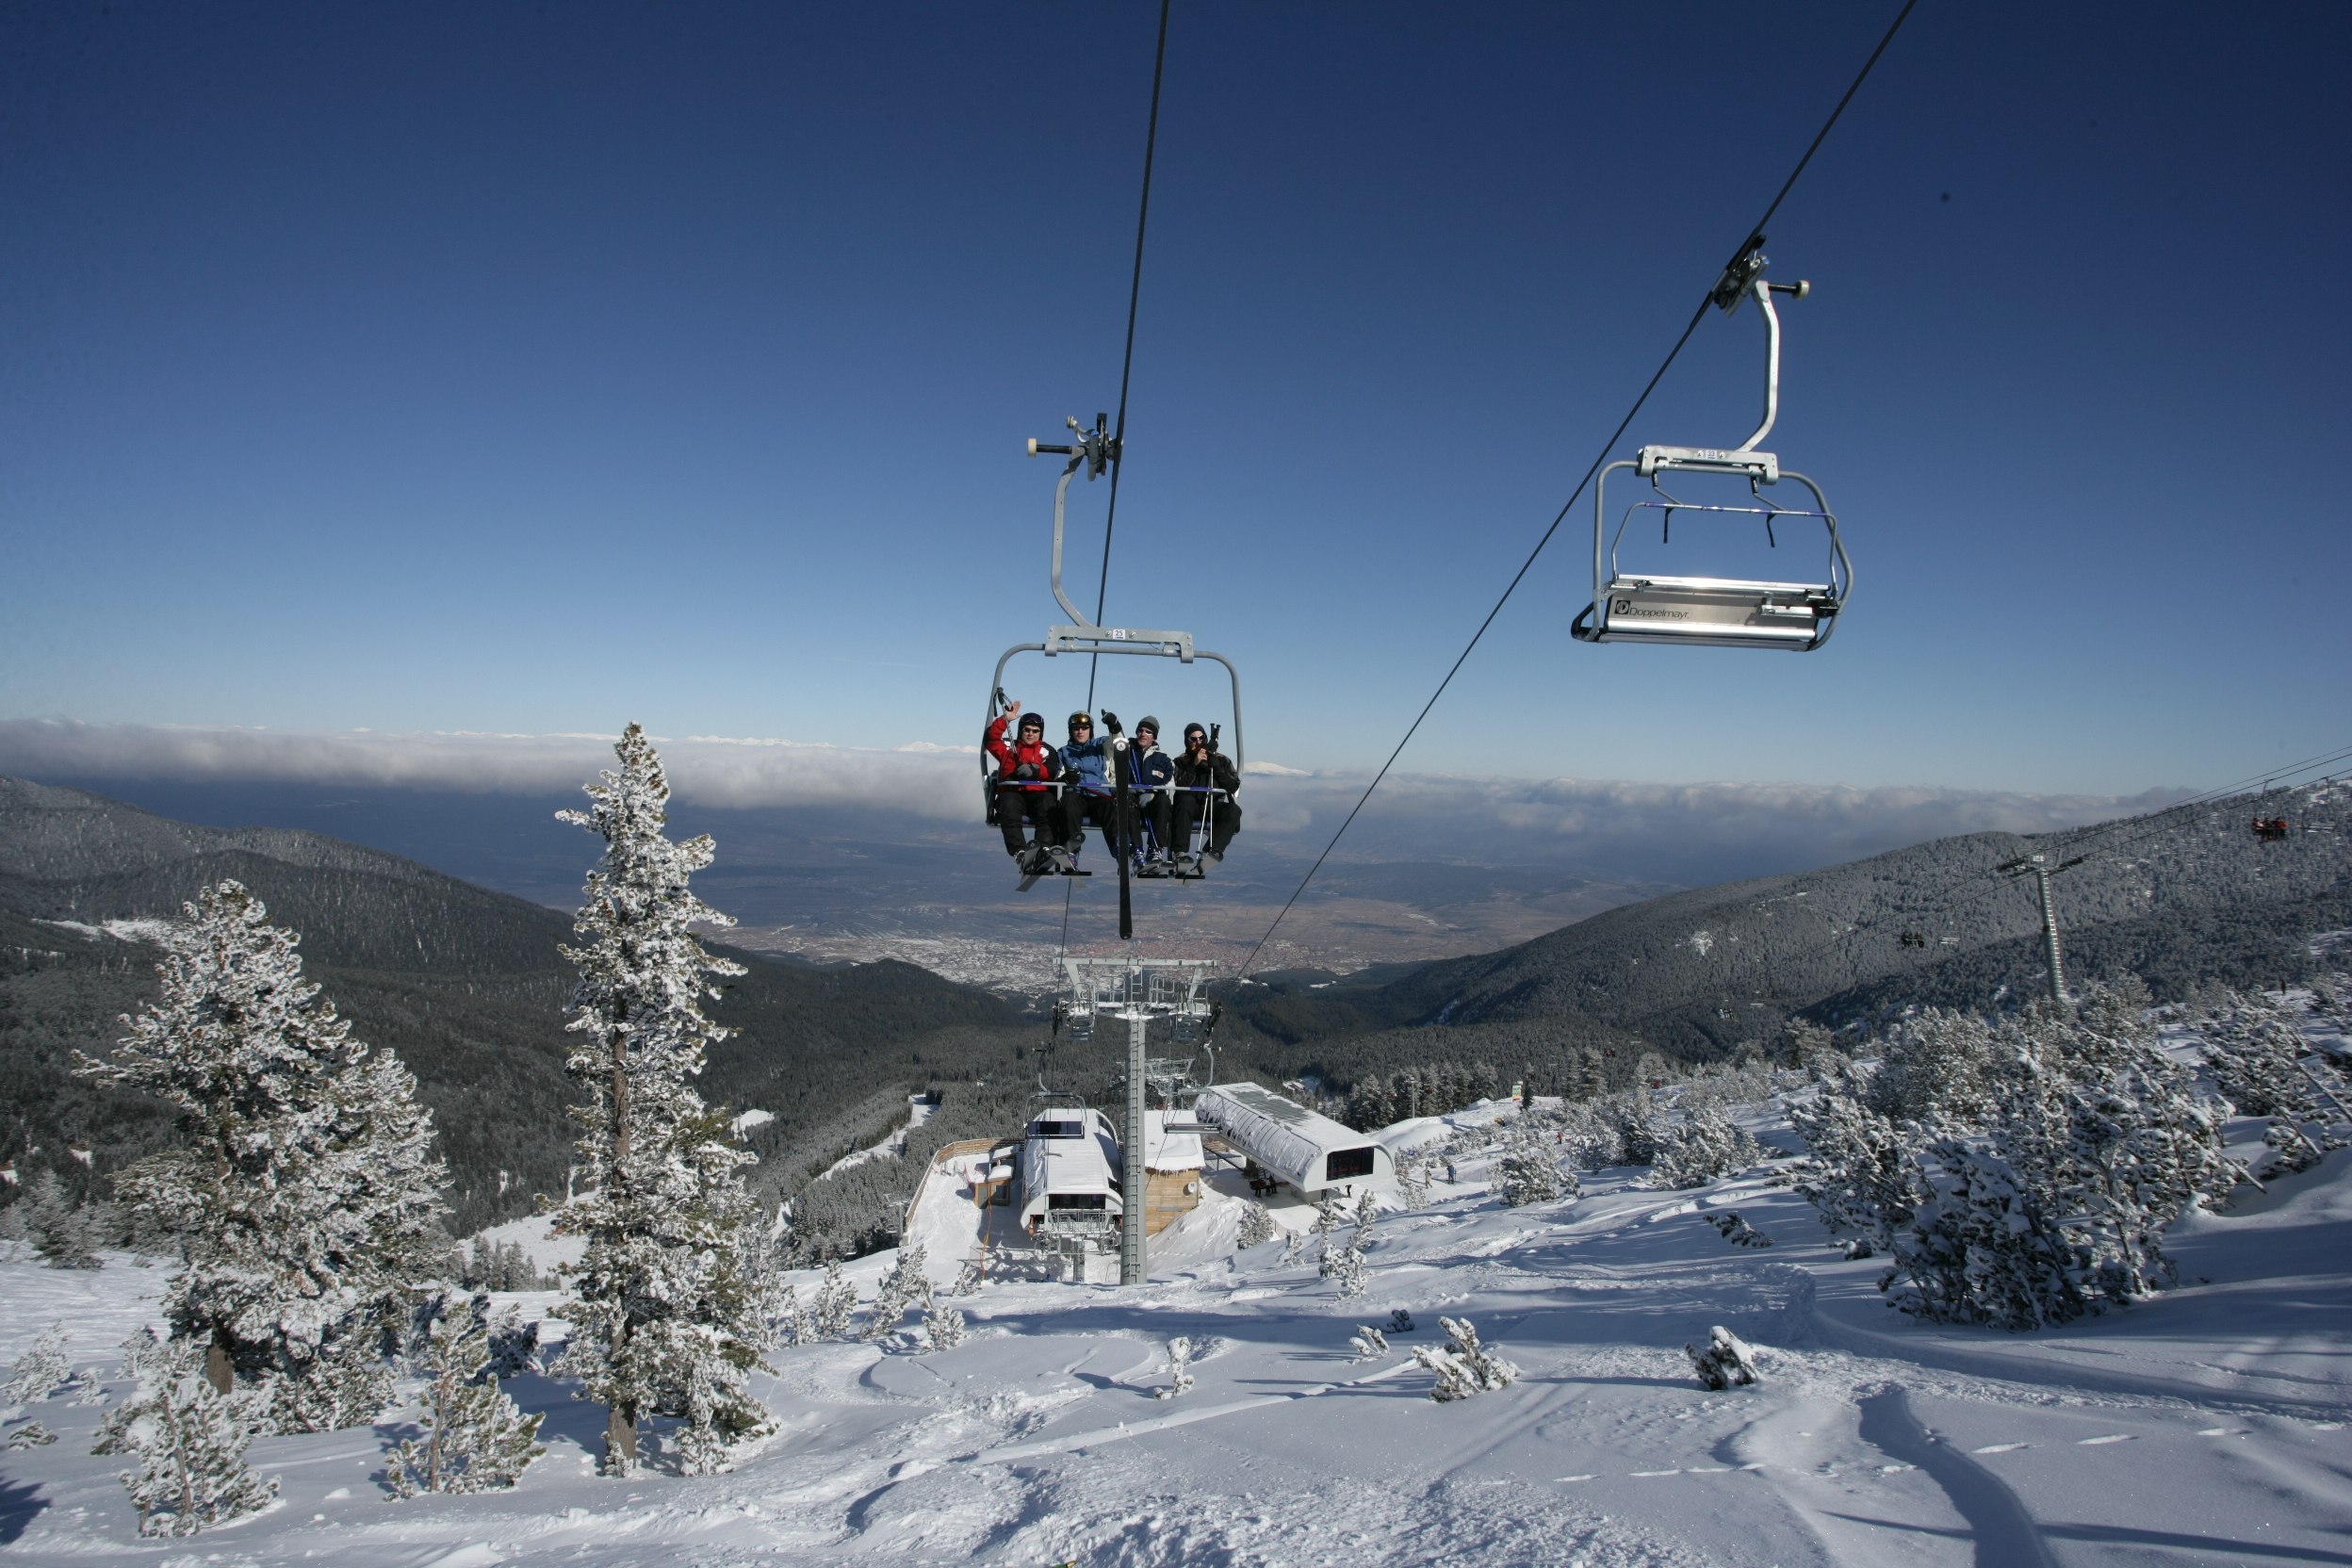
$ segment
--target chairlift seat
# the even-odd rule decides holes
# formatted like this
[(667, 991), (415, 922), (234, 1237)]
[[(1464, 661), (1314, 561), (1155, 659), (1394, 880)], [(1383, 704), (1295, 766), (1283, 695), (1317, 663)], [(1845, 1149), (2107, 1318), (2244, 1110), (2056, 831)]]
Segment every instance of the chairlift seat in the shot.
[(1584, 640), (1712, 646), (1776, 647), (1807, 651), (1825, 638), (1839, 602), (1832, 585), (1750, 580), (1718, 578), (1626, 575), (1609, 580), (1594, 608), (1578, 620), (1574, 632)]

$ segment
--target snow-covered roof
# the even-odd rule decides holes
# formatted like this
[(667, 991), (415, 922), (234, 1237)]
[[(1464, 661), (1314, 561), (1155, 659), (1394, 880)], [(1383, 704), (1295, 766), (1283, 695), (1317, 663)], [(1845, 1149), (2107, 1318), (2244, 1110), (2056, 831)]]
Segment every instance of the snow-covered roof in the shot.
[[(1171, 1113), (1155, 1108), (1145, 1111), (1147, 1137), (1147, 1168), (1160, 1172), (1199, 1170), (1204, 1163), (1204, 1153), (1199, 1134), (1184, 1132), (1170, 1133), (1165, 1128)], [(1185, 1113), (1183, 1119), (1192, 1120), (1191, 1113)]]
[(1375, 1140), (1259, 1086), (1246, 1082), (1216, 1086), (1202, 1091), (1194, 1109), (1199, 1119), (1216, 1125), (1219, 1135), (1261, 1167), (1303, 1190), (1317, 1190), (1347, 1179), (1329, 1175), (1329, 1155), (1341, 1152), (1370, 1151), (1373, 1157), (1369, 1176), (1379, 1181), (1394, 1181), (1394, 1157)]

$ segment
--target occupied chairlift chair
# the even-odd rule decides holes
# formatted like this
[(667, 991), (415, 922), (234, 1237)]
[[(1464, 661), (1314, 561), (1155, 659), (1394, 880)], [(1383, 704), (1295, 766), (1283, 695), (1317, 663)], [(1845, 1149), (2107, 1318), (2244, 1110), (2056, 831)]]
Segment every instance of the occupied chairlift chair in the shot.
[[(1073, 416), (1066, 423), (1077, 438), (1075, 444), (1050, 444), (1032, 439), (1027, 442), (1028, 454), (1053, 453), (1070, 457), (1055, 488), (1051, 562), (1051, 592), (1072, 624), (1049, 626), (1044, 642), (1013, 645), (999, 658), (990, 685), (986, 723), (992, 723), (1003, 710), (1004, 672), (1012, 658), (1034, 651), (1051, 658), (1064, 653), (1136, 655), (1175, 658), (1187, 664), (1203, 658), (1225, 667), (1231, 686), (1233, 745), (1232, 760), (1237, 774), (1244, 765), (1241, 699), (1237, 671), (1230, 661), (1211, 650), (1196, 648), (1189, 631), (1093, 626), (1068, 598), (1062, 583), (1067, 494), (1072, 479), (1083, 466), (1090, 482), (1118, 459), (1117, 443), (1107, 431), (1107, 415), (1099, 414), (1093, 429), (1085, 429)], [(987, 820), (992, 825), (997, 821), (997, 791), (1031, 782), (996, 777), (985, 751), (981, 760)], [(1114, 735), (1115, 761), (1124, 764), (1125, 737)], [(1115, 780), (1124, 776), (1122, 766), (1105, 770)], [(1205, 808), (1197, 815), (1206, 825), (1214, 812)], [(1048, 786), (1058, 795), (1065, 786), (1058, 780)], [(1223, 795), (1222, 791), (1205, 791), (1212, 798)]]
[[(1852, 584), (1852, 568), (1834, 515), (1815, 481), (1781, 466), (1775, 454), (1756, 449), (1776, 422), (1781, 332), (1772, 294), (1805, 298), (1810, 284), (1775, 285), (1763, 278), (1762, 235), (1754, 237), (1718, 281), (1710, 300), (1727, 315), (1753, 296), (1768, 329), (1763, 421), (1746, 441), (1732, 449), (1649, 445), (1601, 470), (1594, 489), (1593, 599), (1572, 625), (1572, 634), (1587, 642), (1625, 642), (1810, 651), (1827, 642)], [(1670, 538), (1674, 514), (1760, 521), (1776, 548), (1776, 525), (1814, 520), (1827, 530), (1829, 554), (1824, 581), (1790, 582), (1708, 577), (1672, 577), (1625, 571), (1618, 564), (1618, 547), (1636, 512), (1660, 512), (1662, 542)], [(1663, 489), (1662, 475), (1729, 475), (1746, 479), (1755, 505), (1682, 502)], [(1609, 475), (1629, 468), (1649, 481), (1658, 498), (1627, 507), (1614, 539), (1607, 537), (1607, 490)], [(1814, 509), (1789, 509), (1765, 499), (1761, 488), (1793, 479), (1812, 494)]]

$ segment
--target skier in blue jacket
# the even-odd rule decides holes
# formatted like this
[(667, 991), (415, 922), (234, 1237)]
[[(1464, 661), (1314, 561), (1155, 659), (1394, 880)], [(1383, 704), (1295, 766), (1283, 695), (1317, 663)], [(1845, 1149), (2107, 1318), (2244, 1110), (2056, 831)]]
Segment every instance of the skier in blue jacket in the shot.
[(1097, 736), (1091, 716), (1083, 710), (1070, 714), (1068, 724), (1070, 742), (1060, 748), (1065, 767), (1066, 785), (1061, 803), (1064, 814), (1062, 844), (1073, 857), (1084, 844), (1083, 825), (1090, 821), (1102, 827), (1112, 855), (1124, 853), (1106, 765), (1111, 736), (1118, 734), (1116, 715), (1104, 711), (1104, 734)]

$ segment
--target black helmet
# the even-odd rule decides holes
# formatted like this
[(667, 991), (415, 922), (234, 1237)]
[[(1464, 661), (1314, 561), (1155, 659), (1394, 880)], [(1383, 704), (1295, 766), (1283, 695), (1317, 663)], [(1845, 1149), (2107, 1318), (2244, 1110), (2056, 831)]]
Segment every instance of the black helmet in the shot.
[(1019, 730), (1036, 729), (1041, 733), (1044, 727), (1042, 715), (1030, 711), (1021, 716), (1017, 727)]

